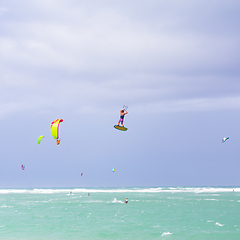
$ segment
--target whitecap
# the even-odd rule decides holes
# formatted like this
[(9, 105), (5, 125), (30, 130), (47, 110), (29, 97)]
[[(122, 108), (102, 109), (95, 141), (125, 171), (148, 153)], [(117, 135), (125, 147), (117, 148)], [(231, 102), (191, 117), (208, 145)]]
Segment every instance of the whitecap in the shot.
[(113, 203), (124, 203), (120, 200), (117, 200), (115, 197), (113, 201), (111, 202)]
[(163, 232), (162, 236), (173, 234), (174, 233), (167, 232)]
[[(121, 188), (107, 189), (101, 188), (103, 189), (87, 189), (83, 188), (67, 189), (36, 189), (38, 188), (32, 189), (0, 189), (0, 194), (17, 193), (43, 194), (65, 193), (69, 195), (69, 192), (80, 193), (131, 193), (159, 193), (161, 192), (180, 193), (184, 192), (189, 193), (208, 193), (215, 194), (221, 192), (233, 192), (233, 188), (213, 187), (179, 187), (163, 188), (157, 187), (155, 188), (137, 188), (127, 189)], [(236, 188), (235, 187), (234, 192), (240, 193), (240, 188)]]
[(221, 224), (217, 222), (216, 221), (215, 225), (222, 226), (224, 226), (224, 224)]
[(95, 200), (91, 201), (88, 202), (90, 203), (102, 203), (104, 201), (98, 200), (93, 201)]

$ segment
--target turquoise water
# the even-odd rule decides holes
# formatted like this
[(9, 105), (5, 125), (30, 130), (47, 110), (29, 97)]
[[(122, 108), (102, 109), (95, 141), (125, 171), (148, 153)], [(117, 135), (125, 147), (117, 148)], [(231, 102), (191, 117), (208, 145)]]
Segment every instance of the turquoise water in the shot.
[[(146, 239), (171, 239), (175, 240), (200, 239), (205, 240), (212, 239), (223, 240), (240, 239), (240, 188), (186, 188), (140, 188), (92, 189), (0, 189), (0, 239), (8, 240), (9, 239), (39, 239), (43, 240), (50, 239)], [(123, 201), (127, 196), (129, 199), (129, 203), (124, 205)], [(89, 198), (86, 193), (90, 193)]]

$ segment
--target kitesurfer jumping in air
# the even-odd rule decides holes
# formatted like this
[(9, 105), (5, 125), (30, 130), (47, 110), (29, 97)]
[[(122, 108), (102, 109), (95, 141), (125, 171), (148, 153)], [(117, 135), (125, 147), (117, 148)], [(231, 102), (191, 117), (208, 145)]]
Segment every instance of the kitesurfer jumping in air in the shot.
[(121, 124), (124, 128), (123, 122), (124, 118), (124, 116), (129, 113), (127, 111), (126, 109), (122, 109), (121, 111), (120, 109), (120, 118), (118, 122), (118, 126), (121, 122)]

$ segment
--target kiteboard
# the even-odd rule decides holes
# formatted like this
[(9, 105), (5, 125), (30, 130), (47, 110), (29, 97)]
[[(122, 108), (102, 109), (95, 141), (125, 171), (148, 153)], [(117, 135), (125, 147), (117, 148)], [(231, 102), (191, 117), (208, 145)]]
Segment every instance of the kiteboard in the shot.
[(114, 125), (114, 129), (115, 128), (122, 131), (127, 131), (127, 128), (119, 125)]

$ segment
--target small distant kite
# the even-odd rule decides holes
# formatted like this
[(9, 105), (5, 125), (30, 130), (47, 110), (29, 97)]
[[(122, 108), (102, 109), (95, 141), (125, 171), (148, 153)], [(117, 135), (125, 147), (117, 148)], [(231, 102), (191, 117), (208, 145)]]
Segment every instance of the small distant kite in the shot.
[(81, 176), (83, 176), (83, 173), (81, 173)]
[(38, 139), (38, 143), (39, 145), (42, 139), (43, 138), (44, 138), (43, 134), (42, 136), (39, 136)]
[(222, 143), (226, 142), (229, 138), (230, 137), (225, 137), (222, 139)]
[(112, 168), (113, 174), (115, 172), (115, 168)]
[(22, 170), (25, 170), (25, 166), (23, 165), (21, 165)]

